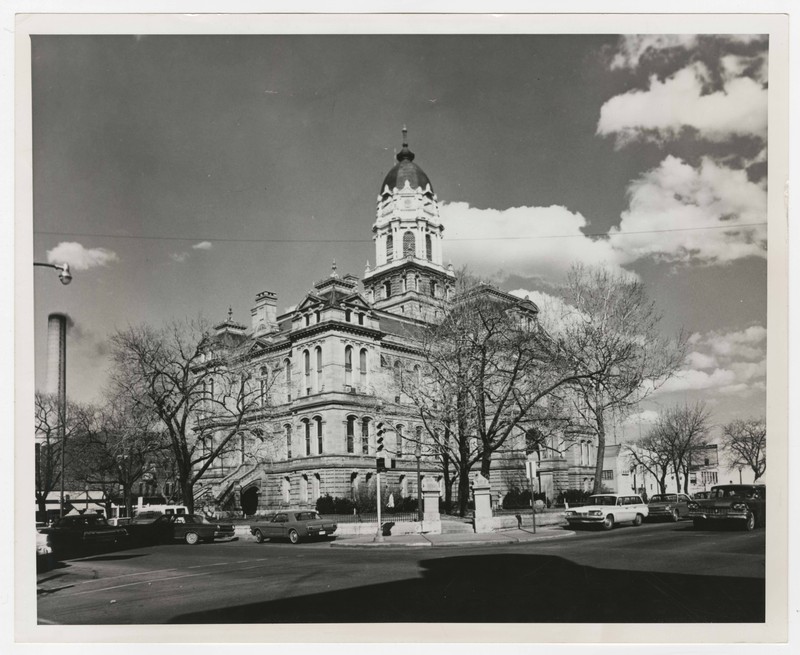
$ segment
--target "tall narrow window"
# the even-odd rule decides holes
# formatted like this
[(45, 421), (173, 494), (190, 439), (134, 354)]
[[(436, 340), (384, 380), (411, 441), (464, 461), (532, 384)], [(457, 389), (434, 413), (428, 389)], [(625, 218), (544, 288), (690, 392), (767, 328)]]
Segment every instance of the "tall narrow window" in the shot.
[(316, 426), (317, 448), (317, 454), (323, 454), (323, 430), (322, 421), (321, 417), (315, 417), (314, 421)]
[(215, 396), (214, 391), (214, 381), (213, 377), (209, 377), (208, 380), (208, 397), (213, 400)]
[(416, 253), (416, 248), (415, 237), (413, 233), (409, 230), (404, 233), (403, 238), (403, 257), (414, 257)]
[(391, 282), (390, 280), (386, 280), (383, 284), (383, 294), (385, 299), (387, 299), (391, 297)]
[(354, 438), (355, 424), (356, 418), (353, 416), (347, 416), (346, 439), (346, 447), (347, 453), (354, 453)]
[(431, 281), (430, 286), (430, 294), (433, 298), (437, 296), (437, 284), (435, 281)]
[(267, 367), (261, 367), (260, 372), (260, 378), (259, 382), (260, 388), (259, 400), (259, 404), (262, 408), (267, 405), (268, 377), (268, 372)]
[(359, 313), (358, 316), (358, 323), (359, 325), (363, 325), (364, 323), (364, 317), (363, 313)]
[(345, 320), (346, 322), (350, 322), (351, 320), (352, 311), (350, 309), (346, 309), (345, 312)]
[(402, 424), (395, 427), (396, 439), (396, 450), (395, 448), (396, 456), (399, 458), (403, 457), (403, 428)]
[(402, 282), (402, 287), (403, 293), (407, 292), (408, 290), (408, 284), (407, 277), (403, 275)]
[(287, 401), (291, 401), (291, 379), (292, 375), (291, 364), (291, 360), (288, 358), (284, 360), (285, 385), (286, 387)]
[(311, 422), (307, 419), (303, 419), (304, 428), (305, 446), (305, 452), (306, 456), (311, 456)]
[(352, 364), (353, 350), (352, 346), (349, 345), (345, 347), (344, 367), (345, 365), (345, 377), (344, 384), (348, 387), (352, 385)]
[(428, 261), (432, 261), (432, 241), (430, 235), (426, 235), (425, 237), (426, 253), (426, 257)]
[(360, 384), (362, 388), (362, 391), (366, 391), (367, 379), (367, 349), (361, 349), (359, 355), (360, 377)]
[(291, 483), (289, 477), (284, 477), (282, 481), (282, 492), (284, 503), (288, 504), (290, 501)]
[(287, 459), (292, 459), (292, 427), (290, 424), (286, 424), (284, 427), (286, 446), (287, 455)]
[(322, 389), (322, 350), (320, 346), (317, 346), (315, 350), (316, 368), (315, 383), (314, 387), (316, 392), (320, 392)]
[(308, 479), (306, 475), (302, 475), (300, 478), (300, 496), (301, 502), (306, 503), (308, 502)]
[(312, 477), (312, 500), (316, 501), (321, 495), (321, 479), (320, 474), (314, 474)]
[(310, 324), (310, 314), (306, 314), (304, 318), (305, 320), (305, 326), (309, 326)]
[(369, 419), (365, 417), (362, 421), (362, 432), (361, 436), (362, 440), (362, 454), (367, 455), (369, 454)]
[(303, 358), (304, 374), (306, 395), (310, 395), (311, 391), (311, 367), (310, 354), (308, 350), (303, 351)]
[(389, 233), (386, 239), (386, 261), (390, 263), (393, 259), (393, 234)]

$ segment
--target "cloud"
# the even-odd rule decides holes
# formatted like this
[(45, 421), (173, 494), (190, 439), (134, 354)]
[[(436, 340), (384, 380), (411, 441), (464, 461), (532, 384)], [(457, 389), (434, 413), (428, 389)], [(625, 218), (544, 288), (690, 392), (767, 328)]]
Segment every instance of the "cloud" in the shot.
[(193, 249), (200, 250), (210, 250), (213, 246), (212, 242), (206, 241), (202, 241), (198, 243), (197, 243), (192, 246)]
[(560, 298), (540, 291), (533, 291), (522, 289), (517, 289), (509, 292), (510, 294), (520, 298), (527, 298), (536, 304), (539, 309), (539, 322), (546, 331), (552, 335), (560, 334), (572, 324), (578, 320), (579, 315), (575, 307), (565, 302)]
[(75, 242), (61, 242), (55, 247), (47, 252), (47, 259), (49, 263), (57, 264), (68, 263), (73, 270), (86, 270), (97, 267), (109, 265), (109, 263), (118, 261), (118, 257), (115, 252), (102, 248), (94, 248), (88, 249), (79, 243)]
[(636, 425), (640, 423), (650, 425), (656, 423), (660, 415), (658, 411), (652, 410), (644, 410), (627, 416), (623, 422), (626, 425)]
[(189, 253), (185, 252), (178, 253), (171, 253), (170, 258), (174, 261), (178, 263), (182, 263), (186, 261), (189, 257)]
[(616, 52), (610, 62), (610, 69), (636, 69), (640, 64), (656, 55), (664, 54), (668, 55), (672, 52), (694, 50), (702, 40), (711, 40), (733, 44), (747, 44), (759, 41), (764, 42), (764, 36), (756, 34), (707, 35), (677, 34), (654, 35), (625, 35), (620, 38)]
[[(674, 74), (662, 82), (654, 75), (649, 78), (648, 90), (634, 90), (613, 97), (602, 105), (596, 133), (603, 136), (616, 136), (617, 148), (638, 140), (661, 142), (679, 137), (687, 127), (697, 131), (700, 137), (715, 142), (727, 141), (734, 137), (751, 136), (766, 140), (767, 124), (767, 90), (760, 79), (755, 79), (744, 74), (753, 63), (749, 58), (729, 56), (722, 59), (722, 87), (712, 92), (706, 92), (712, 81), (711, 73), (703, 62), (694, 62)], [(758, 72), (755, 77), (763, 79), (765, 72)]]
[(586, 218), (561, 206), (537, 207), (515, 207), (502, 210), (475, 208), (464, 202), (442, 204), (440, 214), (444, 228), (448, 254), (455, 262), (468, 262), (476, 274), (493, 275), (500, 271), (508, 275), (513, 274), (527, 277), (536, 276), (561, 279), (575, 260), (589, 265), (607, 265), (613, 269), (619, 266), (619, 255), (607, 240), (588, 238), (581, 230), (589, 225)]
[(729, 168), (705, 157), (696, 168), (670, 155), (656, 168), (645, 173), (628, 187), (629, 207), (623, 212), (620, 225), (611, 229), (612, 243), (622, 264), (648, 257), (664, 261), (689, 263), (722, 264), (748, 257), (766, 258), (766, 220), (767, 203), (766, 191), (762, 185), (749, 181), (745, 170)]
[(764, 394), (766, 387), (766, 329), (762, 326), (752, 326), (743, 330), (729, 332), (711, 331), (705, 334), (695, 333), (690, 337), (689, 342), (694, 349), (685, 360), (686, 367), (656, 390), (656, 394), (677, 393), (692, 391), (702, 391), (731, 396), (745, 396), (757, 393)]

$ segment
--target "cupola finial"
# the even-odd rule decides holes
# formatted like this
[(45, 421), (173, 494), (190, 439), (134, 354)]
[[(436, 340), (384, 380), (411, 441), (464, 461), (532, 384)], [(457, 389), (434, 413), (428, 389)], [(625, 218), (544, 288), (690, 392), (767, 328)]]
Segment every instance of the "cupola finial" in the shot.
[(408, 146), (408, 133), (407, 126), (404, 124), (402, 128), (403, 139), (402, 140), (402, 146), (405, 148), (409, 147)]
[(404, 123), (402, 130), (402, 147), (400, 151), (396, 156), (397, 161), (405, 161), (403, 160), (413, 161), (415, 157), (414, 153), (409, 150), (408, 143), (408, 131), (406, 126)]

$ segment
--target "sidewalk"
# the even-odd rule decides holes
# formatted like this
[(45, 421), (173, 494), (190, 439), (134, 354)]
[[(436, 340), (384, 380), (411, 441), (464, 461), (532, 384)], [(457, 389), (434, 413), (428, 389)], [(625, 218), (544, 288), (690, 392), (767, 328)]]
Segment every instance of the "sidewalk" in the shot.
[(382, 537), (381, 541), (376, 540), (375, 535), (342, 538), (338, 537), (330, 546), (335, 548), (354, 547), (439, 547), (491, 545), (525, 543), (543, 541), (551, 539), (573, 536), (575, 532), (561, 528), (538, 527), (535, 535), (531, 530), (512, 529), (483, 534), (469, 533), (441, 534), (413, 534)]

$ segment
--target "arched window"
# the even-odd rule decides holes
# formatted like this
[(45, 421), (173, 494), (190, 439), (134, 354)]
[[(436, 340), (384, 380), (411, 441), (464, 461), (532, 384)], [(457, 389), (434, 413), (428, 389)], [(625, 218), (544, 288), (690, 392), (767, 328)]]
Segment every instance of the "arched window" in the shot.
[(383, 282), (383, 294), (385, 299), (387, 299), (391, 297), (391, 280), (387, 280)]
[(209, 398), (212, 399), (215, 397), (214, 390), (214, 378), (209, 376), (208, 380), (208, 384), (207, 389)]
[(364, 317), (363, 313), (359, 313), (358, 316), (358, 323), (359, 325), (363, 325), (364, 323)]
[(395, 429), (396, 439), (396, 446), (395, 450), (397, 458), (403, 457), (403, 429), (404, 429), (402, 425), (397, 425)]
[(351, 315), (352, 313), (350, 309), (346, 309), (345, 312), (345, 318), (346, 322), (350, 322), (351, 320)]
[(418, 291), (419, 289), (419, 276), (415, 276), (414, 281), (413, 289), (414, 291)]
[(304, 428), (305, 452), (306, 457), (311, 455), (311, 422), (307, 419), (303, 419), (302, 421)]
[(408, 489), (408, 478), (404, 475), (400, 475), (400, 489), (402, 497), (408, 497), (409, 494)]
[(433, 298), (437, 296), (437, 282), (432, 280), (430, 284), (430, 294)]
[(393, 234), (389, 233), (386, 239), (386, 258), (387, 262), (391, 262), (393, 259)]
[(305, 474), (300, 477), (300, 498), (301, 502), (306, 503), (308, 502), (308, 479)]
[(315, 417), (314, 421), (316, 425), (317, 447), (317, 454), (323, 454), (323, 426), (321, 417)]
[(260, 376), (259, 383), (260, 387), (259, 402), (260, 406), (263, 407), (267, 405), (268, 379), (268, 372), (267, 367), (260, 367), (259, 378)]
[(346, 449), (347, 453), (354, 453), (354, 437), (356, 416), (347, 416), (346, 437)]
[(359, 355), (360, 377), (360, 384), (363, 390), (366, 390), (367, 378), (367, 349), (362, 348)]
[(315, 323), (320, 323), (321, 319), (321, 312), (318, 310), (316, 310), (315, 313)]
[(402, 289), (403, 293), (407, 292), (408, 290), (408, 286), (407, 277), (403, 275), (402, 282)]
[(310, 314), (306, 314), (304, 318), (305, 322), (305, 326), (309, 326), (310, 324)]
[(284, 477), (282, 481), (282, 492), (284, 503), (288, 504), (290, 501), (291, 483), (289, 477)]
[(345, 348), (344, 366), (345, 368), (345, 378), (344, 383), (347, 387), (352, 385), (352, 366), (353, 350), (352, 346), (348, 345)]
[(421, 384), (421, 369), (419, 365), (418, 364), (414, 366), (413, 371), (414, 377), (414, 381), (417, 385)]
[(319, 473), (312, 475), (312, 500), (316, 501), (321, 495), (321, 478)]
[(311, 391), (311, 369), (310, 354), (308, 350), (303, 351), (303, 365), (304, 369), (305, 385), (306, 395), (310, 395)]
[(404, 233), (403, 238), (403, 257), (411, 257), (415, 256), (416, 248), (415, 237), (413, 233), (409, 230)]
[(362, 447), (362, 454), (367, 455), (369, 454), (369, 418), (362, 418), (362, 429), (361, 433)]
[(426, 257), (428, 261), (432, 261), (432, 241), (430, 235), (426, 235), (425, 237), (426, 253)]
[(291, 361), (288, 357), (284, 361), (285, 383), (287, 396), (287, 400), (291, 402), (291, 384), (292, 370)]
[(314, 388), (316, 392), (320, 392), (322, 389), (322, 350), (320, 346), (317, 346), (315, 349), (316, 368), (315, 383)]
[(402, 380), (403, 370), (402, 364), (398, 359), (394, 364), (393, 368), (393, 372), (395, 384), (399, 385), (402, 384)]
[(284, 427), (287, 455), (287, 459), (292, 459), (292, 426), (289, 424), (285, 424)]

